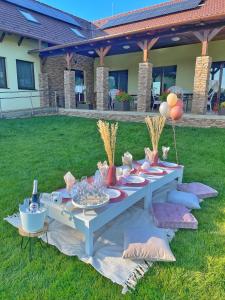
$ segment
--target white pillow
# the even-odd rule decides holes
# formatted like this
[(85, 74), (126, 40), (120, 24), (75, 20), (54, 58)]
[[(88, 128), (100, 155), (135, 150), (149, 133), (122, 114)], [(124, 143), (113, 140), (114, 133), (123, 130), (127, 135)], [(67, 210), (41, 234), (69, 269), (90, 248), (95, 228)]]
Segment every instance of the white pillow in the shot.
[(123, 258), (128, 259), (144, 259), (152, 261), (176, 261), (176, 260), (170, 248), (168, 240), (165, 233), (165, 230), (159, 229), (153, 227), (148, 229), (144, 228), (139, 228), (129, 229), (124, 232), (124, 247)]
[(168, 192), (167, 202), (175, 203), (177, 204), (181, 204), (188, 208), (193, 209), (200, 209), (199, 200), (197, 196), (195, 194), (191, 193), (183, 192), (175, 190)]

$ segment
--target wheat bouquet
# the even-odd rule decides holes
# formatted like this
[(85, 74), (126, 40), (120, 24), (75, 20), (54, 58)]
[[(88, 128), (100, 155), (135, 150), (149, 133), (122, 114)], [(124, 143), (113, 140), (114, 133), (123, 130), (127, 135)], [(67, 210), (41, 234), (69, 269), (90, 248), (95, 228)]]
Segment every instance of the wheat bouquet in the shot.
[(161, 116), (157, 116), (155, 117), (146, 117), (145, 120), (148, 130), (152, 146), (153, 151), (150, 151), (149, 148), (146, 148), (145, 151), (150, 157), (148, 157), (152, 164), (157, 164), (158, 162), (158, 148), (160, 137), (162, 133), (166, 121), (166, 117)]
[(100, 120), (97, 123), (98, 129), (99, 131), (104, 144), (105, 151), (107, 155), (109, 165), (108, 178), (108, 185), (115, 185), (116, 183), (116, 168), (114, 167), (115, 159), (116, 140), (117, 136), (118, 127), (118, 123), (112, 124), (110, 125), (108, 122)]

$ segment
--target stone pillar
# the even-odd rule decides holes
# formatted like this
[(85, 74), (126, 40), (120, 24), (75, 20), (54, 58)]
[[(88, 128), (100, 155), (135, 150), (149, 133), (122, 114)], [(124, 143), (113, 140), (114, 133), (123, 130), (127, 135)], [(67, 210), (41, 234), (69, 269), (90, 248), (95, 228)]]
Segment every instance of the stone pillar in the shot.
[(40, 73), (39, 76), (39, 81), (40, 99), (40, 106), (43, 107), (49, 107), (50, 105), (49, 92), (48, 75), (47, 73)]
[(151, 97), (152, 79), (152, 70), (153, 66), (152, 64), (147, 62), (148, 63), (141, 63), (139, 64), (138, 83), (138, 96), (137, 107), (137, 111), (142, 112), (146, 112), (150, 110)]
[(210, 77), (210, 73), (212, 62), (212, 58), (208, 56), (202, 56), (196, 58), (195, 74), (194, 81), (193, 95), (192, 108), (192, 113), (195, 114), (205, 114), (207, 110), (208, 94), (209, 81)]
[(97, 67), (96, 74), (96, 82), (97, 100), (97, 110), (106, 110), (108, 109), (109, 91), (109, 68), (101, 66), (102, 67)]
[(64, 72), (64, 86), (65, 104), (65, 108), (68, 109), (75, 109), (76, 107), (75, 90), (75, 73), (74, 71), (66, 70)]

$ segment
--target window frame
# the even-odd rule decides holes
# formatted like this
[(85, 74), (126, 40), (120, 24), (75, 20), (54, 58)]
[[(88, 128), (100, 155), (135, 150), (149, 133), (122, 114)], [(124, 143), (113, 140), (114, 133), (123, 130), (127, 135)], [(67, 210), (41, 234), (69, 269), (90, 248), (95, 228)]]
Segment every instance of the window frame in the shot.
[(5, 80), (4, 84), (5, 83), (4, 87), (0, 86), (0, 89), (7, 89), (8, 87), (7, 79), (6, 64), (6, 58), (1, 56), (0, 55), (0, 59), (3, 59), (4, 65), (4, 72), (3, 70), (4, 76), (4, 82)]
[[(35, 79), (34, 66), (34, 62), (28, 61), (17, 59), (16, 60), (17, 79), (17, 82), (18, 90), (28, 90), (33, 91), (31, 90), (36, 90), (35, 85)], [(18, 72), (18, 62), (28, 63), (31, 64), (32, 68), (32, 74), (33, 84), (32, 88), (24, 87), (20, 86)]]

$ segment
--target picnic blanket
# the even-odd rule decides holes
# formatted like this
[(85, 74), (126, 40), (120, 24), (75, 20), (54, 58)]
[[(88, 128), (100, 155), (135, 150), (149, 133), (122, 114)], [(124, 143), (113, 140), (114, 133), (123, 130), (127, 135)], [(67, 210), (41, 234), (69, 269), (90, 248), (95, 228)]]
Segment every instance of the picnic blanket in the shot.
[[(155, 227), (153, 223), (153, 219), (151, 215), (148, 211), (144, 211), (140, 205), (136, 205), (96, 232), (95, 236), (94, 253), (93, 257), (86, 256), (85, 251), (84, 237), (82, 233), (58, 222), (53, 220), (49, 220), (48, 243), (58, 248), (59, 251), (68, 256), (76, 256), (85, 263), (90, 264), (101, 274), (109, 279), (113, 282), (122, 286), (122, 293), (125, 293), (130, 290), (135, 289), (138, 279), (140, 279), (152, 265), (152, 261), (137, 260), (123, 259), (122, 255), (124, 248), (124, 230), (131, 227), (139, 227), (144, 228)], [(164, 187), (153, 195), (153, 200), (157, 202), (158, 201), (166, 200), (166, 196), (168, 191), (176, 187), (176, 182)], [(19, 214), (15, 214), (4, 219), (17, 228), (20, 226), (20, 221)], [(164, 229), (169, 241), (174, 237), (175, 230), (168, 229)], [(41, 238), (45, 241), (45, 235)]]

